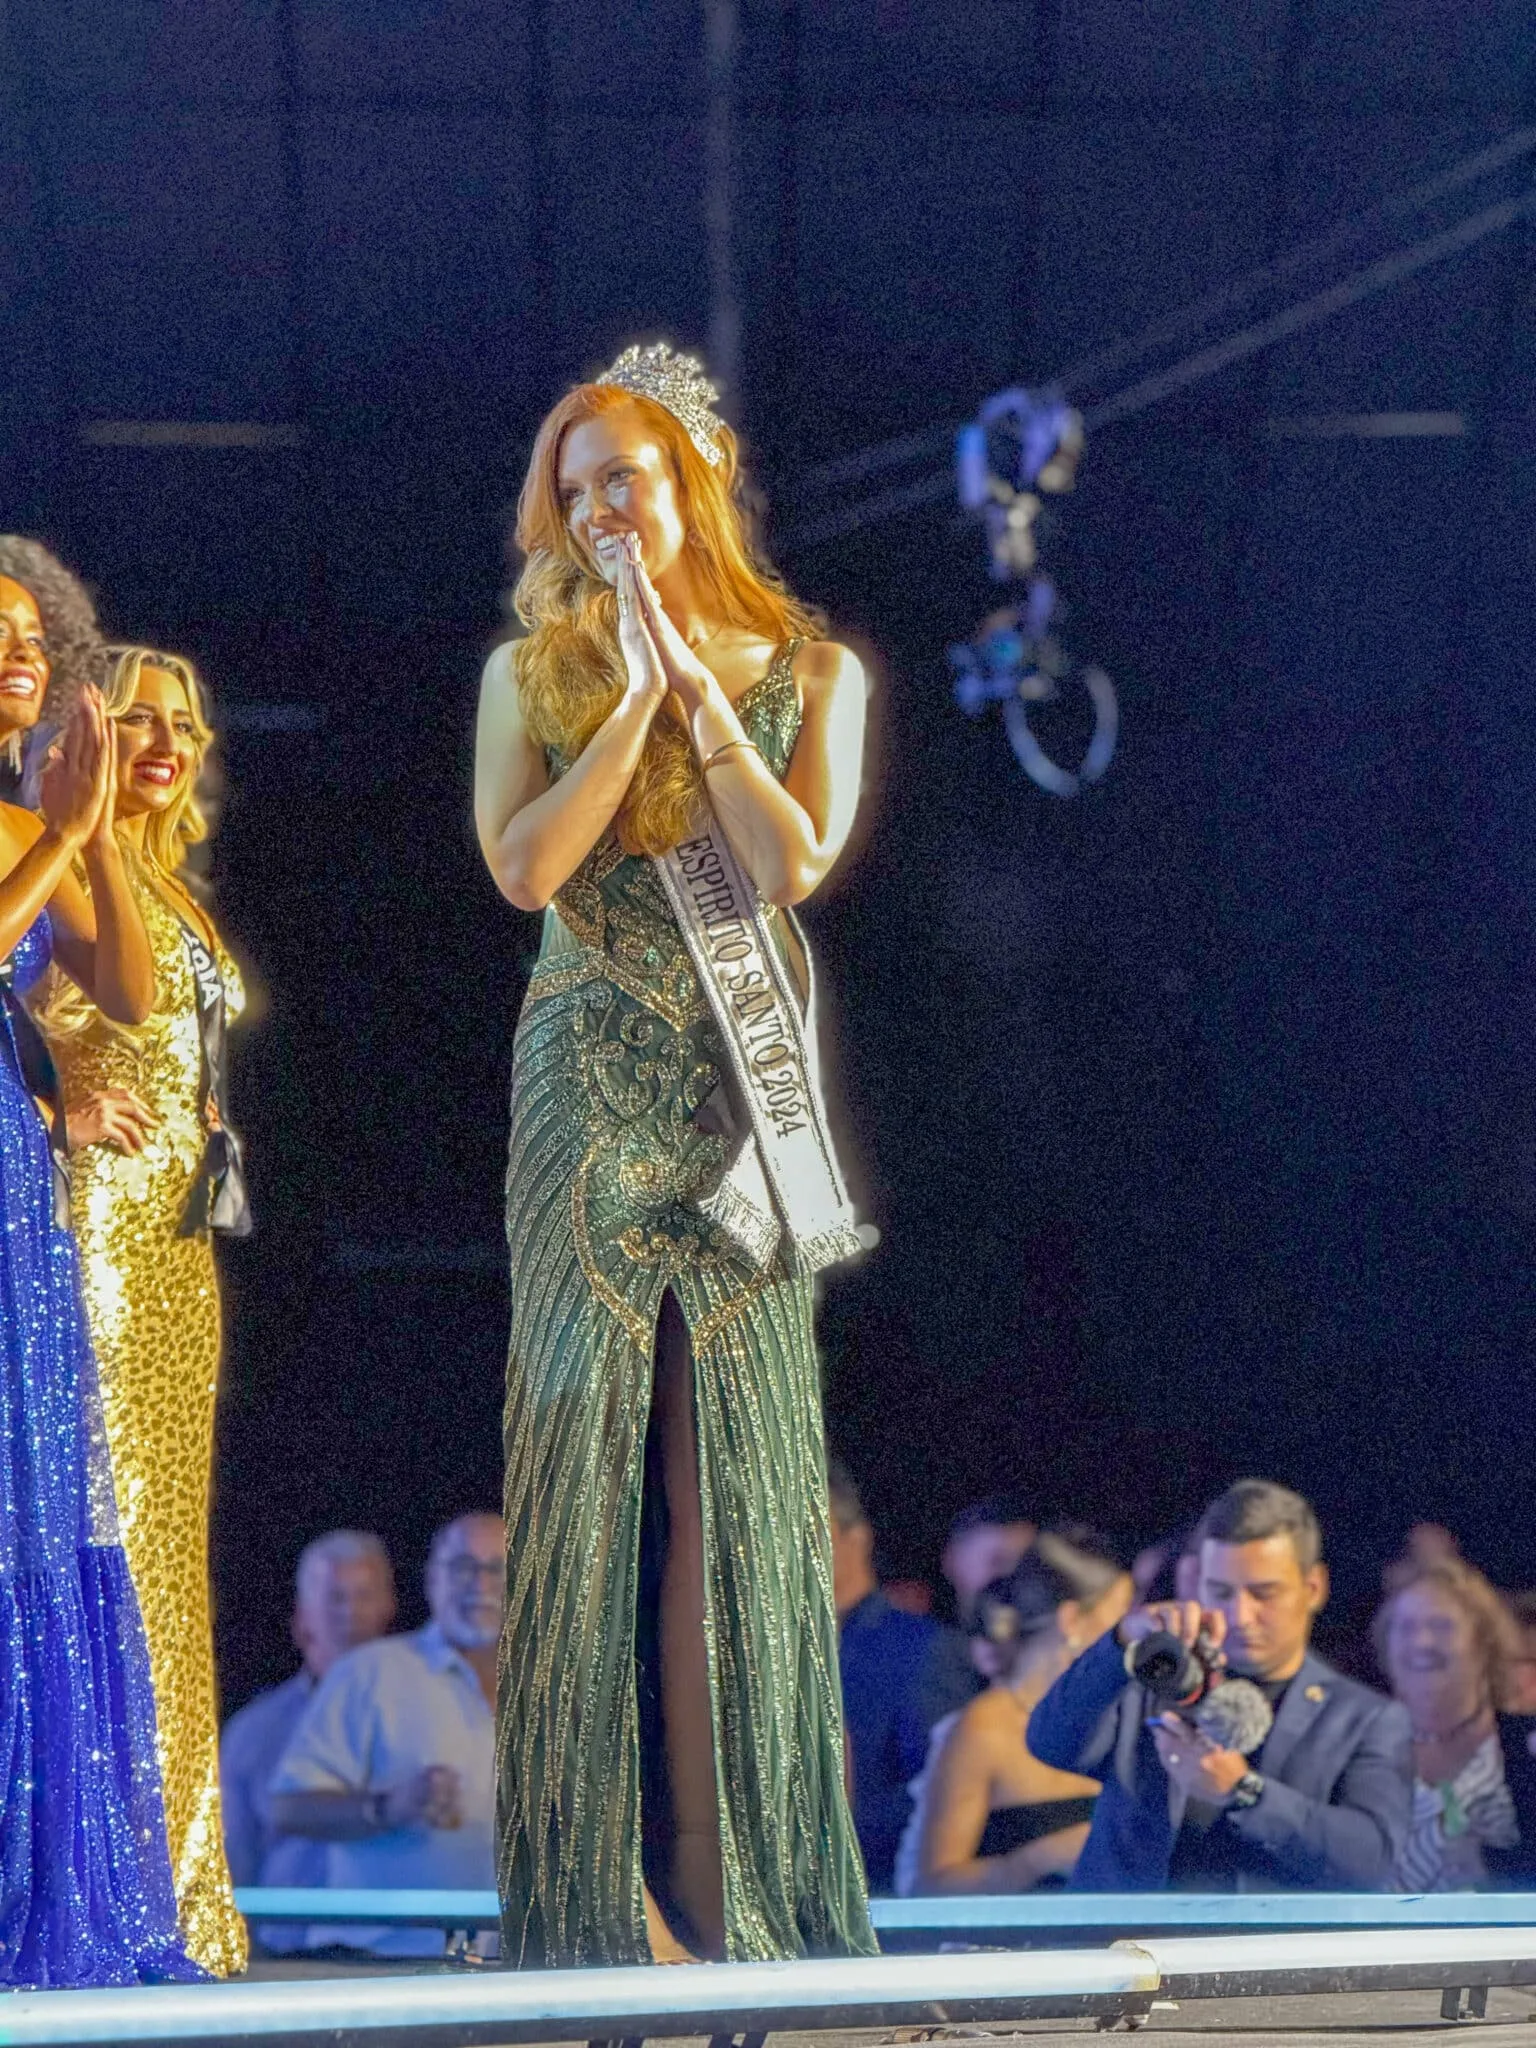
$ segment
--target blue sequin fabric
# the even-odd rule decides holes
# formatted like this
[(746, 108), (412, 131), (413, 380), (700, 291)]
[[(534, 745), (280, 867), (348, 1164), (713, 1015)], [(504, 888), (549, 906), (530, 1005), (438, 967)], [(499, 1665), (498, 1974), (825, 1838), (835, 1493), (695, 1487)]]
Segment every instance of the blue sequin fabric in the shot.
[[(141, 1621), (117, 1530), (98, 1391), (73, 1238), (54, 1223), (51, 1160), (42, 1116), (23, 1082), (10, 1015), (0, 1007), (0, 1986), (85, 1987), (198, 1979), (178, 1936), (156, 1751), (153, 1697)], [(52, 937), (45, 914), (25, 933), (12, 958), (16, 991), (31, 987), (49, 964)]]

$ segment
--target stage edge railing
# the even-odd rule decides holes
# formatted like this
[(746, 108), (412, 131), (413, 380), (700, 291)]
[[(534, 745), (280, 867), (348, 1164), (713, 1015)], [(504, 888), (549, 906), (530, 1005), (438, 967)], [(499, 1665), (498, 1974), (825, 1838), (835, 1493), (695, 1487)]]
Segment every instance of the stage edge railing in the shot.
[(1449, 2016), (1476, 2010), (1488, 1987), (1536, 1983), (1536, 1930), (1462, 1927), (1144, 1938), (1101, 1949), (947, 1954), (659, 1969), (452, 1972), (438, 1966), (425, 1973), (99, 1991), (20, 1993), (0, 1999), (0, 2041), (8, 2048), (96, 2048), (107, 2042), (141, 2048), (239, 2048), (506, 2048), (514, 2044), (752, 2035), (1086, 2017), (1133, 2020), (1148, 2014), (1156, 1994), (1185, 2001), (1383, 1990), (1439, 1990)]

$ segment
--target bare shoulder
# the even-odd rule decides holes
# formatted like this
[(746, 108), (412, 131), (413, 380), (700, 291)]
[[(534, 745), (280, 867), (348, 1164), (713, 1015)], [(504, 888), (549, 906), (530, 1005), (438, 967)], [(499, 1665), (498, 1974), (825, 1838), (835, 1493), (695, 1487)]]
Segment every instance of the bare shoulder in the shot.
[(795, 652), (793, 673), (805, 692), (827, 693), (852, 686), (864, 687), (865, 672), (862, 662), (853, 649), (835, 640), (808, 640)]
[(17, 859), (30, 848), (43, 833), (44, 821), (37, 814), (10, 803), (0, 801), (0, 846)]
[(516, 648), (519, 643), (513, 639), (501, 643), (492, 650), (483, 667), (481, 681), (483, 691), (500, 693), (516, 691), (517, 679)]
[(967, 1730), (973, 1738), (982, 1739), (1001, 1729), (1011, 1733), (1016, 1729), (1018, 1717), (1017, 1705), (1007, 1687), (990, 1686), (970, 1700), (961, 1711), (959, 1726)]
[(807, 641), (797, 652), (792, 667), (803, 711), (820, 723), (834, 724), (846, 737), (862, 727), (865, 718), (868, 688), (864, 665), (852, 648), (834, 640)]
[(941, 1750), (946, 1771), (963, 1773), (970, 1769), (980, 1767), (996, 1748), (1004, 1733), (998, 1717), (996, 1692), (990, 1689), (973, 1698), (956, 1712)]
[(477, 715), (477, 731), (482, 749), (488, 745), (498, 758), (503, 758), (506, 746), (518, 744), (525, 736), (519, 675), (518, 650), (522, 642), (510, 639), (495, 647), (486, 659), (482, 672)]
[(991, 1692), (984, 1692), (973, 1699), (956, 1713), (939, 1752), (938, 1766), (953, 1785), (991, 1768), (991, 1761), (1003, 1737)]

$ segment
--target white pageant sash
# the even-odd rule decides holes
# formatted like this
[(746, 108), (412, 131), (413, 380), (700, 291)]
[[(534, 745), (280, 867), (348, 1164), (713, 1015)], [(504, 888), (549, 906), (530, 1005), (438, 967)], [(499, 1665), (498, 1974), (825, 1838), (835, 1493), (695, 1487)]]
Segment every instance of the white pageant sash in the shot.
[(781, 1219), (802, 1261), (815, 1271), (855, 1255), (864, 1248), (832, 1145), (821, 1094), (808, 951), (804, 1026), (794, 987), (775, 946), (756, 887), (741, 866), (713, 818), (708, 830), (654, 860), (723, 1040), (739, 1098), (750, 1116), (751, 1134), (740, 1157), (705, 1210), (763, 1266), (773, 1256)]

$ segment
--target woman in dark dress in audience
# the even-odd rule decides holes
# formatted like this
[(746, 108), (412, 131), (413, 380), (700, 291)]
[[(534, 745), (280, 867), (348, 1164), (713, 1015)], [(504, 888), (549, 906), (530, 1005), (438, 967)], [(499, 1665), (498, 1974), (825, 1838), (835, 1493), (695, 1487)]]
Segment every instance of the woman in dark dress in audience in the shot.
[(1132, 1579), (1110, 1560), (1057, 1534), (1043, 1532), (1012, 1574), (984, 1591), (972, 1627), (987, 1644), (995, 1674), (988, 1689), (934, 1730), (926, 1770), (914, 1786), (914, 1811), (897, 1862), (897, 1890), (904, 1893), (1018, 1894), (1069, 1877), (1086, 1839), (1098, 1783), (1045, 1766), (1029, 1753), (1025, 1738), (1031, 1710), (1060, 1673), (1096, 1638), (1117, 1624), (1132, 1603)]

